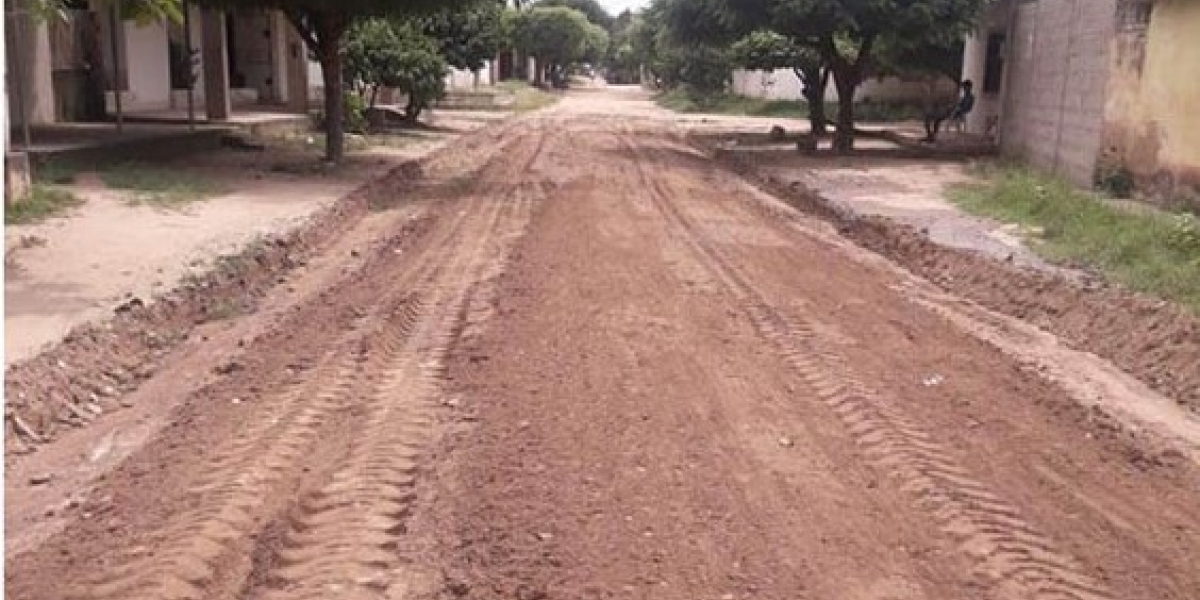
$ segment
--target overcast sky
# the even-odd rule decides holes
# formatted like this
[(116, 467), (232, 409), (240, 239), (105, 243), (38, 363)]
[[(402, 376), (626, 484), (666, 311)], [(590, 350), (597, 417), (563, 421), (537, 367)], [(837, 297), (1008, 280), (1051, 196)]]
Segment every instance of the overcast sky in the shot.
[(649, 3), (649, 0), (598, 0), (614, 16), (626, 9), (631, 9), (636, 10), (643, 7)]

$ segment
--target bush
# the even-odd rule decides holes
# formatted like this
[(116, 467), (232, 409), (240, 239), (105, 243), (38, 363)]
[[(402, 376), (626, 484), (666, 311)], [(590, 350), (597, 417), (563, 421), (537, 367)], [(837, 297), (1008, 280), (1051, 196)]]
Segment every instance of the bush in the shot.
[(348, 92), (344, 94), (343, 104), (344, 108), (344, 126), (347, 132), (362, 134), (366, 132), (368, 128), (367, 106), (366, 101), (360, 94)]
[(399, 25), (385, 19), (369, 19), (356, 24), (349, 36), (346, 52), (347, 77), (359, 92), (355, 106), (361, 108), (364, 130), (366, 125), (365, 111), (373, 106), (378, 90), (385, 87), (395, 88), (408, 95), (407, 117), (414, 121), (422, 111), (445, 93), (445, 77), (449, 70), (446, 60), (441, 56), (437, 42), (411, 25)]
[(726, 90), (732, 77), (733, 65), (727, 52), (721, 49), (702, 45), (692, 45), (672, 48), (660, 58), (661, 62), (654, 70), (668, 87), (683, 85), (689, 86), (696, 94), (706, 94)]

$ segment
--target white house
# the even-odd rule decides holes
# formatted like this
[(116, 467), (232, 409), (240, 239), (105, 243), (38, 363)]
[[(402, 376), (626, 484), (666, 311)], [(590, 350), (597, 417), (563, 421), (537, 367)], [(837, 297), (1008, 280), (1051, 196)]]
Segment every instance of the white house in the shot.
[(13, 75), (9, 83), (9, 108), (14, 126), (26, 118), (32, 124), (103, 120), (118, 110), (118, 89), (123, 114), (148, 114), (176, 112), (185, 107), (190, 78), (198, 115), (214, 120), (228, 119), (234, 108), (259, 107), (298, 112), (307, 111), (307, 54), (302, 40), (280, 12), (249, 9), (215, 10), (190, 7), (186, 25), (156, 21), (144, 24), (122, 19), (105, 5), (87, 1), (72, 2), (66, 19), (40, 23), (22, 12), (23, 1), (7, 3), (6, 67)]

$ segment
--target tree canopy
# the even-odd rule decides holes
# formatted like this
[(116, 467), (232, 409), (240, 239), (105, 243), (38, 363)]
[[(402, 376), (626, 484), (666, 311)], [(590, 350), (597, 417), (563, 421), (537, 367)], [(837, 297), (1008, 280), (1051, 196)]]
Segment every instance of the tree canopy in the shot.
[[(648, 14), (657, 15), (667, 35), (663, 38), (676, 44), (706, 44), (720, 47), (759, 31), (769, 31), (780, 36), (771, 40), (761, 36), (745, 43), (758, 45), (781, 38), (806, 51), (794, 56), (810, 64), (795, 66), (797, 72), (808, 71), (805, 84), (815, 98), (816, 87), (823, 87), (824, 77), (812, 68), (811, 60), (814, 55), (831, 74), (838, 91), (839, 105), (834, 150), (848, 151), (854, 146), (854, 93), (869, 74), (902, 65), (945, 71), (948, 52), (974, 25), (980, 12), (989, 0), (655, 0)], [(817, 75), (819, 86), (810, 80)]]
[(346, 50), (346, 74), (364, 98), (368, 108), (374, 108), (378, 90), (385, 87), (398, 89), (408, 95), (407, 120), (414, 121), (430, 103), (444, 94), (445, 80), (449, 67), (444, 57), (439, 54), (438, 43), (413, 24), (378, 18), (359, 21), (351, 28)]
[(601, 27), (606, 31), (611, 33), (615, 25), (615, 18), (596, 0), (539, 0), (532, 6), (539, 7), (564, 7), (576, 10), (584, 14), (588, 21)]
[(539, 64), (536, 80), (540, 84), (544, 75), (549, 75), (560, 83), (568, 66), (581, 61), (594, 60), (604, 55), (608, 42), (608, 34), (603, 28), (590, 22), (583, 13), (577, 10), (560, 6), (536, 6), (530, 9), (519, 11), (512, 15), (510, 24), (513, 43), (518, 49), (534, 56)]
[(486, 0), (464, 8), (443, 9), (421, 18), (419, 24), (425, 35), (439, 43), (440, 52), (450, 65), (456, 68), (478, 71), (502, 49), (508, 40), (505, 17), (505, 2), (495, 0)]

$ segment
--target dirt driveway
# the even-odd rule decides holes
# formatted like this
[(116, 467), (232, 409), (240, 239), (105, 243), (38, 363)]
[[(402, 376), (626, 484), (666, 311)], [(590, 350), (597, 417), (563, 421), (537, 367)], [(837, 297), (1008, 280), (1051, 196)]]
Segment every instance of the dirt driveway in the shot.
[[(669, 120), (632, 91), (588, 91), (569, 96), (558, 108), (474, 134), (429, 166), (422, 182), (395, 188), (392, 208), (366, 217), (291, 279), (301, 299), (223, 327), (264, 329), (227, 363), (232, 334), (215, 333), (150, 380), (162, 424), (108, 468), (93, 449), (124, 426), (119, 415), (9, 463), (6, 592), (24, 600), (399, 598), (556, 599), (1101, 600), (1196, 600), (1200, 593), (1200, 477), (1195, 416), (1099, 359), (1046, 340), (1044, 334), (940, 291), (742, 181), (684, 142)], [(81, 481), (57, 503), (43, 491), (52, 461)], [(236, 366), (209, 371), (207, 360)]]

